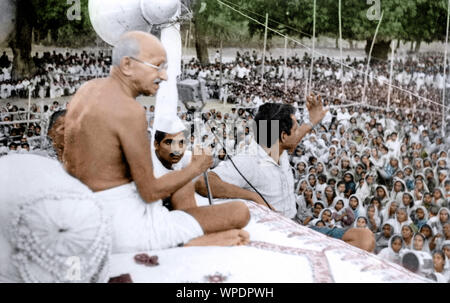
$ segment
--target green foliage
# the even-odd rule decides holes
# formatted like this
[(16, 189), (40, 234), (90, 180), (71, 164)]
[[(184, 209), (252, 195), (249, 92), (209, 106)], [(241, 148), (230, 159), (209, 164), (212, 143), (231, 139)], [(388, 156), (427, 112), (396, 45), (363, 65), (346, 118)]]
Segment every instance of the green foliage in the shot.
[[(447, 0), (380, 0), (381, 9), (384, 13), (378, 36), (378, 41), (389, 41), (393, 39), (420, 41), (430, 42), (438, 40), (443, 41), (445, 37), (445, 32), (447, 13)], [(265, 14), (269, 13), (269, 27), (289, 35), (299, 37), (311, 37), (313, 30), (313, 0), (285, 0), (281, 1), (265, 0), (222, 0), (232, 3), (235, 7), (261, 22), (265, 22)], [(378, 20), (369, 20), (367, 13), (371, 5), (364, 0), (342, 0), (342, 18), (343, 38), (354, 40), (370, 40), (374, 34)], [(335, 37), (339, 36), (338, 9), (338, 0), (316, 0), (316, 35), (324, 35)], [(262, 37), (265, 27), (249, 21), (248, 28), (250, 35), (258, 35)], [(270, 38), (274, 33), (269, 33)]]
[[(421, 41), (430, 42), (445, 39), (445, 32), (447, 13), (447, 0), (380, 0), (381, 9), (384, 13), (377, 40), (382, 41), (397, 39), (408, 41)], [(313, 26), (313, 0), (222, 0), (263, 23), (265, 19), (265, 14), (269, 12), (269, 26), (285, 34), (299, 38), (312, 36)], [(95, 41), (96, 35), (90, 23), (88, 12), (88, 0), (81, 0), (81, 21), (69, 21), (66, 16), (69, 6), (66, 0), (32, 0), (36, 13), (36, 21), (33, 27), (40, 32), (41, 41), (51, 32), (54, 43), (63, 46), (91, 43)], [(210, 42), (216, 43), (221, 40), (244, 41), (250, 37), (255, 36), (263, 37), (264, 27), (249, 20), (221, 4), (216, 0), (195, 0), (193, 6), (194, 14), (199, 30), (207, 37)], [(368, 19), (366, 14), (371, 5), (367, 4), (365, 0), (342, 0), (342, 16), (343, 38), (354, 40), (367, 40), (373, 37), (378, 21)], [(338, 36), (338, 0), (316, 0), (316, 35)], [(274, 33), (269, 31), (269, 38), (273, 37)]]
[(248, 37), (247, 27), (248, 21), (244, 18), (230, 10), (227, 9), (216, 0), (197, 0), (194, 6), (194, 10), (195, 22), (197, 22), (200, 29), (204, 35), (210, 38), (211, 42), (217, 43), (221, 40), (229, 41), (230, 40), (237, 41), (235, 40), (241, 41)]
[(88, 0), (81, 0), (81, 20), (69, 20), (67, 17), (67, 12), (71, 5), (65, 0), (32, 0), (36, 11), (36, 20), (34, 27), (40, 34), (41, 40), (43, 40), (50, 31), (52, 38), (52, 43), (61, 46), (82, 46), (95, 41), (96, 35), (90, 22), (88, 11)]
[(445, 41), (447, 18), (447, 0), (435, 0), (431, 1), (427, 0), (415, 0), (416, 4), (415, 9), (412, 14), (411, 14), (402, 20), (403, 27), (405, 28), (405, 35), (404, 40), (411, 41), (418, 41), (431, 42), (436, 40)]

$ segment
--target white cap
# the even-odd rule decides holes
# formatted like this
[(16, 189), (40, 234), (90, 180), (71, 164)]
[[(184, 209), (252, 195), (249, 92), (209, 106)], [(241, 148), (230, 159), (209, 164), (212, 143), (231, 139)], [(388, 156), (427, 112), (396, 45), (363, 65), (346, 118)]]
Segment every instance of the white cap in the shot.
[(163, 116), (155, 117), (154, 126), (153, 128), (158, 131), (160, 131), (164, 132), (168, 134), (176, 134), (180, 132), (185, 130), (186, 128), (182, 121), (181, 120), (177, 115), (165, 115)]

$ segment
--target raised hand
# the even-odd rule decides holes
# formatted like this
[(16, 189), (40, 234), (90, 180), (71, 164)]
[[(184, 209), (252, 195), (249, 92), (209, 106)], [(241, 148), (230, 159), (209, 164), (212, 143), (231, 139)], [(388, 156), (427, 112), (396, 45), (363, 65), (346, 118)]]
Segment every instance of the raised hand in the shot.
[(307, 101), (306, 105), (309, 113), (309, 118), (310, 122), (314, 125), (318, 124), (325, 116), (328, 110), (324, 108), (322, 103), (321, 96), (316, 96), (312, 93), (311, 95), (307, 97)]

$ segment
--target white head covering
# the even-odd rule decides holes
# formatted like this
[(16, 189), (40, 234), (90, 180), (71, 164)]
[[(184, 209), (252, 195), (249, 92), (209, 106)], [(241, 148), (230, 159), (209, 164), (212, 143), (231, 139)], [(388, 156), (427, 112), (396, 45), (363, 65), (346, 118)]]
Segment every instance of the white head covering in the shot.
[(156, 116), (154, 124), (154, 128), (155, 130), (164, 132), (168, 134), (175, 134), (185, 130), (186, 128), (182, 121), (181, 120), (177, 115), (165, 115), (163, 116)]

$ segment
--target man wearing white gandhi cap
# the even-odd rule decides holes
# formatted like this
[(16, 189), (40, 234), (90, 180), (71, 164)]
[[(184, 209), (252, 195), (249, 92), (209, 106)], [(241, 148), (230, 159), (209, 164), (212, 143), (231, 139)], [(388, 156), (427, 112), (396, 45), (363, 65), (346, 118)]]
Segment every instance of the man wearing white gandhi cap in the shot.
[[(191, 160), (192, 152), (186, 149), (187, 143), (184, 132), (186, 128), (179, 117), (174, 114), (168, 114), (156, 117), (151, 146), (152, 152), (152, 160), (154, 167), (154, 175), (158, 178), (175, 170), (180, 170), (188, 166)], [(163, 200), (165, 206), (171, 209), (186, 209), (197, 206), (194, 196), (194, 183), (190, 182), (171, 196)]]
[(165, 116), (157, 118), (155, 125), (155, 129), (152, 147), (152, 160), (154, 160), (154, 175), (158, 178), (174, 170), (179, 170), (188, 166), (191, 159), (192, 154), (190, 151), (186, 151), (186, 140), (184, 132), (186, 129), (180, 118), (175, 115), (170, 117)]

